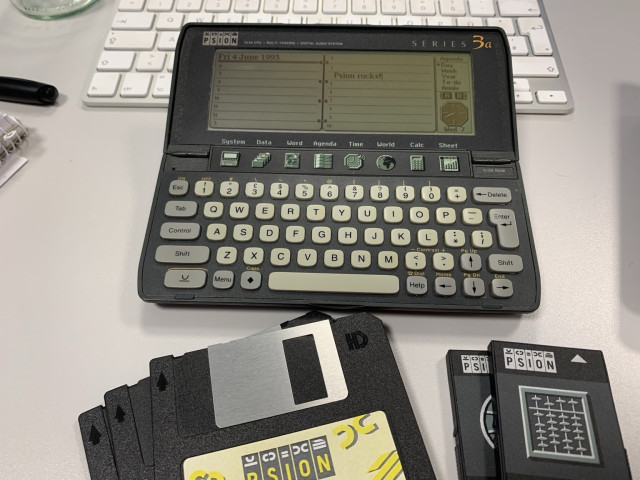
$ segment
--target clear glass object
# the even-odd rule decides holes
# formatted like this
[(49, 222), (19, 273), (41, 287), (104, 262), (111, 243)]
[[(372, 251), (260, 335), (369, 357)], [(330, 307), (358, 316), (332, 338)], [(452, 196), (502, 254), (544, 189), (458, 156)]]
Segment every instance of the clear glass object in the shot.
[(40, 19), (53, 19), (68, 16), (79, 12), (85, 9), (98, 0), (11, 0), (15, 7), (27, 16)]

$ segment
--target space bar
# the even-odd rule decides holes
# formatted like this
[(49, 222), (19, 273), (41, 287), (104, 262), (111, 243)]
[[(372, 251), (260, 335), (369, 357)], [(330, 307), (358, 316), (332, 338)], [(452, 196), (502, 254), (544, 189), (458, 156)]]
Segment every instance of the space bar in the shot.
[(270, 274), (268, 283), (270, 290), (283, 291), (338, 293), (395, 294), (399, 292), (399, 280), (397, 276), (387, 275), (355, 274), (321, 273), (275, 272)]

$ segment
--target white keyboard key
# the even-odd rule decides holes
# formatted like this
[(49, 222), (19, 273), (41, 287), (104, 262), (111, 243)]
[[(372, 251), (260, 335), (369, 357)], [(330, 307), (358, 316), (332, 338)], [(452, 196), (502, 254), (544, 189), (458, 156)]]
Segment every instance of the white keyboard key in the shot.
[(335, 16), (335, 23), (343, 25), (358, 25), (366, 23), (365, 16), (347, 15)]
[(289, 194), (289, 185), (286, 183), (279, 182), (271, 184), (270, 189), (270, 194), (271, 198), (276, 199), (286, 199)]
[(425, 18), (414, 16), (396, 16), (397, 25), (404, 26), (420, 26), (425, 25)]
[(268, 24), (272, 23), (272, 15), (260, 13), (252, 13), (246, 15), (246, 23), (263, 24)]
[(229, 207), (229, 217), (234, 220), (240, 220), (248, 218), (250, 211), (249, 205), (245, 202), (232, 202)]
[(138, 58), (136, 65), (136, 70), (142, 72), (157, 72), (162, 71), (165, 63), (166, 57), (166, 53), (154, 52), (141, 52)]
[(394, 25), (394, 22), (398, 17), (387, 15), (375, 15), (373, 16), (366, 16), (363, 20), (365, 24), (370, 25)]
[(365, 244), (371, 246), (378, 246), (384, 244), (384, 230), (380, 228), (366, 228), (365, 231)]
[(314, 267), (317, 263), (317, 251), (312, 249), (299, 249), (297, 256), (297, 262), (299, 266), (304, 267)]
[(410, 210), (410, 219), (411, 223), (416, 224), (424, 224), (428, 222), (429, 218), (429, 210), (425, 207), (412, 207)]
[(432, 259), (432, 263), (433, 267), (436, 271), (449, 271), (453, 270), (455, 264), (453, 256), (449, 253), (438, 253), (433, 255)]
[(478, 17), (472, 17), (464, 16), (466, 17), (461, 17), (457, 18), (457, 24), (458, 26), (469, 27), (473, 27), (484, 26), (483, 19)]
[(231, 7), (231, 0), (207, 0), (205, 6), (205, 11), (207, 12), (218, 13), (229, 12)]
[(401, 207), (394, 206), (384, 207), (383, 214), (383, 218), (385, 223), (392, 224), (398, 224), (402, 222), (403, 218), (403, 211)]
[(157, 30), (180, 30), (184, 21), (184, 14), (180, 13), (159, 13), (158, 16), (156, 27)]
[(132, 31), (110, 31), (105, 42), (105, 50), (149, 50), (153, 49), (157, 35), (155, 31), (134, 32)]
[(291, 256), (290, 250), (285, 248), (275, 248), (271, 251), (270, 260), (271, 264), (275, 266), (281, 266), (281, 267), (289, 265)]
[(172, 10), (173, 6), (174, 0), (148, 0), (147, 7), (146, 6), (147, 11), (152, 12), (160, 12), (164, 11), (167, 12)]
[(261, 265), (264, 261), (264, 249), (257, 247), (248, 247), (244, 252), (243, 256), (243, 260), (246, 265), (255, 266)]
[(514, 92), (515, 102), (517, 104), (529, 104), (533, 103), (533, 96), (531, 92), (529, 91), (516, 91)]
[(313, 14), (317, 13), (318, 9), (318, 0), (293, 0), (293, 14), (301, 14), (306, 15)]
[(97, 71), (128, 71), (132, 69), (135, 57), (135, 53), (130, 51), (106, 51), (101, 54), (97, 67)]
[(171, 51), (175, 51), (175, 49), (180, 31), (174, 32), (161, 32), (159, 37), (158, 44), (158, 50)]
[(279, 237), (279, 227), (272, 225), (261, 225), (260, 230), (259, 237), (261, 242), (268, 243), (274, 243), (278, 241)]
[(123, 97), (145, 97), (148, 95), (151, 84), (152, 76), (151, 74), (143, 73), (130, 73), (124, 75), (122, 86), (120, 90), (120, 95)]
[(280, 215), (282, 220), (287, 221), (297, 221), (300, 217), (300, 204), (283, 204), (281, 207), (281, 211)]
[(453, 208), (447, 207), (436, 208), (436, 219), (437, 223), (444, 225), (449, 225), (455, 223), (456, 219), (456, 212)]
[(221, 218), (224, 212), (224, 205), (220, 202), (208, 202), (204, 204), (203, 213), (205, 218), (214, 219)]
[(280, 14), (287, 13), (289, 9), (289, 0), (264, 0), (263, 9), (264, 13)]
[(213, 22), (213, 14), (205, 12), (196, 12), (187, 14), (186, 23), (209, 23)]
[(120, 78), (120, 73), (115, 73), (98, 72), (93, 75), (87, 94), (91, 97), (111, 97), (115, 96)]
[(357, 243), (358, 239), (358, 230), (352, 227), (341, 227), (338, 231), (337, 239), (339, 244), (344, 245), (353, 245)]
[(251, 240), (253, 236), (253, 226), (248, 224), (235, 224), (233, 231), (233, 239), (238, 242), (247, 242)]
[(425, 270), (427, 262), (425, 253), (420, 252), (410, 252), (405, 255), (405, 265), (407, 269), (414, 270)]
[(567, 99), (566, 92), (562, 91), (557, 91), (541, 90), (536, 92), (536, 98), (539, 103), (550, 104), (567, 104)]
[(513, 81), (514, 87), (514, 91), (530, 91), (530, 84), (527, 78), (514, 78)]
[(381, 0), (381, 13), (387, 15), (406, 15), (406, 7), (405, 0)]
[(288, 243), (296, 244), (300, 244), (304, 242), (306, 232), (304, 227), (296, 226), (288, 226), (286, 229), (285, 238)]
[(508, 39), (510, 47), (511, 53), (513, 55), (525, 55), (525, 56), (529, 54), (529, 49), (525, 37), (521, 36), (509, 36)]
[(556, 61), (553, 57), (512, 57), (513, 75), (519, 77), (558, 77), (559, 73)]
[(386, 270), (390, 270), (394, 269), (398, 267), (398, 253), (394, 251), (382, 251), (378, 253), (378, 265), (381, 269)]
[(435, 0), (410, 0), (410, 10), (412, 15), (436, 15)]
[(260, 182), (248, 182), (245, 187), (245, 195), (249, 198), (261, 198), (264, 194), (264, 184)]
[(435, 186), (423, 186), (421, 190), (421, 197), (422, 201), (429, 203), (436, 203), (440, 201), (441, 196), (441, 192), (439, 187)]
[(506, 35), (510, 36), (515, 34), (515, 28), (513, 20), (510, 18), (487, 18), (486, 21), (487, 26), (490, 26), (502, 28), (505, 31)]
[(177, 0), (176, 11), (178, 12), (200, 12), (202, 9), (203, 0)]
[(140, 11), (144, 10), (145, 0), (121, 0), (117, 9), (122, 12), (132, 12)]
[(226, 246), (218, 248), (216, 256), (216, 261), (221, 265), (230, 265), (235, 263), (237, 259), (237, 250), (235, 247)]
[(114, 30), (150, 30), (153, 25), (155, 14), (148, 12), (117, 12), (113, 20), (111, 28)]
[(353, 250), (351, 253), (351, 264), (353, 268), (358, 269), (365, 269), (370, 267), (371, 263), (371, 252), (364, 250)]
[(418, 232), (418, 244), (423, 247), (432, 247), (438, 245), (438, 235), (436, 230), (430, 229), (420, 229)]
[(532, 16), (540, 16), (541, 12), (538, 4), (538, 0), (497, 0), (499, 11), (502, 16), (509, 17)]
[(274, 272), (269, 275), (268, 285), (271, 290), (280, 291), (322, 292), (384, 294), (397, 294), (400, 289), (398, 276), (390, 275), (323, 273), (287, 272)]
[(334, 201), (338, 199), (339, 195), (339, 187), (334, 184), (323, 184), (320, 188), (320, 198), (325, 201)]
[(395, 246), (409, 246), (411, 239), (411, 235), (408, 229), (397, 228), (399, 229), (393, 229), (390, 236), (391, 244)]
[[(274, 204), (268, 203), (258, 203), (255, 208), (255, 215), (258, 220), (270, 220), (274, 218), (275, 214), (275, 208)], [(251, 198), (253, 197), (248, 197)]]
[(331, 239), (331, 235), (332, 231), (329, 227), (321, 226), (313, 227), (312, 232), (312, 242), (315, 244), (326, 244), (330, 243)]
[(456, 26), (456, 21), (455, 17), (434, 16), (427, 18), (427, 26)]
[(376, 14), (377, 12), (376, 0), (352, 0), (351, 6), (351, 10), (354, 15), (369, 15)]
[(324, 263), (327, 268), (341, 268), (344, 264), (344, 251), (335, 249), (330, 249), (325, 251), (324, 256)]
[(359, 207), (358, 208), (358, 221), (362, 223), (374, 223), (377, 218), (377, 208), (369, 205), (364, 205)]
[(320, 222), (324, 220), (326, 214), (326, 210), (324, 205), (309, 205), (306, 210), (306, 217), (308, 221), (315, 222)]
[(464, 16), (466, 12), (463, 0), (439, 0), (440, 13), (444, 16)]
[(260, 0), (236, 0), (234, 11), (238, 13), (255, 13), (259, 11), (260, 4)]
[(156, 78), (155, 84), (152, 92), (152, 96), (156, 98), (169, 98), (170, 94), (171, 84), (171, 74), (158, 74)]
[(348, 0), (322, 0), (322, 13), (331, 15), (332, 14), (341, 15), (347, 13), (348, 9)]
[(167, 67), (167, 71), (170, 73), (173, 72), (173, 69), (175, 57), (175, 53), (173, 52), (169, 52), (167, 55), (167, 59), (166, 63)]
[(528, 36), (534, 55), (552, 55), (554, 52), (543, 21), (541, 18), (518, 18), (517, 22), (520, 33)]
[(197, 197), (208, 197), (212, 195), (214, 191), (214, 182), (207, 180), (201, 180), (196, 182), (194, 188), (194, 192)]
[(345, 197), (347, 201), (361, 201), (364, 197), (364, 190), (363, 186), (359, 185), (349, 185), (345, 187)]
[(220, 195), (224, 198), (234, 198), (238, 196), (239, 192), (239, 183), (235, 181), (229, 180), (231, 181), (225, 181), (220, 184)]
[(370, 188), (370, 197), (372, 201), (377, 202), (384, 202), (388, 201), (389, 197), (389, 187), (384, 185), (372, 185)]
[(495, 16), (495, 11), (494, 4), (493, 0), (468, 0), (469, 10), (469, 14), (473, 16), (486, 17), (484, 16), (491, 17)]
[(235, 13), (222, 13), (215, 16), (214, 21), (217, 23), (242, 23), (243, 19), (243, 15)]

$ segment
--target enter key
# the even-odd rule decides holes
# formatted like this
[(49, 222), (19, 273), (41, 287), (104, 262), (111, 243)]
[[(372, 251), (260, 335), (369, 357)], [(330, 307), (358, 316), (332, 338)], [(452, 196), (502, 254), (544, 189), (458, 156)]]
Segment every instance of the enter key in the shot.
[(489, 220), (492, 225), (496, 226), (497, 230), (498, 242), (501, 248), (508, 249), (516, 249), (519, 245), (519, 239), (515, 216), (514, 212), (509, 209), (489, 209)]

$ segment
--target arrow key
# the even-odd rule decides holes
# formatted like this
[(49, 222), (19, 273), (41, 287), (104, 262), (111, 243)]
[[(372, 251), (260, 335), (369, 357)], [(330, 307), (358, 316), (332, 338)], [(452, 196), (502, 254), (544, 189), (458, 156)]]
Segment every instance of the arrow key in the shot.
[(478, 278), (465, 278), (463, 282), (463, 291), (465, 296), (477, 298), (484, 296), (485, 292), (485, 288), (484, 281)]
[(456, 284), (454, 279), (450, 277), (437, 277), (435, 281), (435, 293), (440, 296), (453, 296), (456, 292)]
[(466, 253), (461, 255), (460, 260), (460, 265), (463, 271), (468, 272), (476, 272), (481, 270), (482, 266), (481, 257), (477, 254), (472, 254)]
[(510, 298), (513, 294), (513, 289), (512, 282), (507, 279), (494, 279), (491, 283), (491, 292), (494, 297), (501, 298)]

